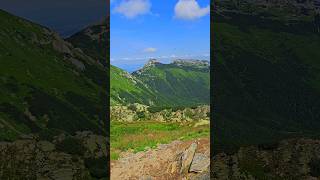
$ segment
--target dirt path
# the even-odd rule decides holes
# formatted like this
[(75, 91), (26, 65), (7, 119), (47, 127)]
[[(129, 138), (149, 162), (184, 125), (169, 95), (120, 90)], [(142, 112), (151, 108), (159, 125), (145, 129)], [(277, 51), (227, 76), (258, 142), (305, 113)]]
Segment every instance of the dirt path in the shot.
[[(144, 152), (132, 153), (128, 152), (122, 154), (120, 159), (116, 161), (111, 161), (111, 179), (114, 180), (165, 180), (173, 179), (175, 180), (184, 179), (198, 179), (194, 178), (208, 171), (208, 167), (207, 163), (210, 157), (210, 142), (209, 138), (203, 138), (189, 141), (174, 141), (169, 144), (164, 145), (160, 145), (155, 149), (149, 150)], [(196, 147), (195, 152), (190, 156), (192, 161), (190, 168), (188, 173), (180, 173), (181, 169), (183, 168), (184, 160), (188, 155), (186, 155), (192, 144)], [(197, 161), (201, 166), (206, 167), (204, 171), (196, 173), (191, 171), (191, 167), (200, 167), (196, 165), (192, 166), (195, 159), (199, 159), (199, 155), (206, 158), (200, 158), (202, 162)], [(208, 176), (209, 173), (205, 174)]]

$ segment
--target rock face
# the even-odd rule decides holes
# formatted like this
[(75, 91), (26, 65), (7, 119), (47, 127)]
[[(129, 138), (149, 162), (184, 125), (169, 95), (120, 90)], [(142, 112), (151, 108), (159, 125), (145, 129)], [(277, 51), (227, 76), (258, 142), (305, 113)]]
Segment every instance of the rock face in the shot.
[(218, 154), (213, 157), (212, 176), (213, 179), (221, 180), (234, 179), (299, 179), (303, 180), (316, 179), (320, 179), (320, 173), (319, 169), (320, 165), (320, 140), (302, 139), (292, 139), (290, 140), (284, 140), (277, 144), (254, 146), (242, 148), (236, 153), (234, 155)]
[(193, 158), (192, 164), (191, 165), (189, 171), (192, 172), (200, 173), (206, 171), (210, 164), (210, 158), (209, 158), (205, 155), (200, 153), (196, 153)]
[(193, 160), (197, 146), (197, 144), (196, 143), (192, 143), (188, 149), (183, 153), (182, 159), (182, 163), (180, 173), (183, 174), (188, 173), (192, 162), (193, 162)]
[[(107, 177), (107, 163), (106, 158), (107, 156), (106, 137), (95, 135), (90, 132), (79, 132), (74, 136), (69, 136), (61, 135), (56, 137), (52, 144), (50, 141), (39, 140), (35, 137), (31, 137), (26, 139), (21, 139), (10, 143), (8, 142), (1, 142), (0, 147), (0, 179), (54, 179), (58, 180), (63, 179), (90, 179), (93, 177)], [(91, 169), (93, 166), (97, 169), (102, 169), (105, 171), (104, 175), (96, 173)], [(95, 164), (103, 159), (106, 160), (98, 166)]]
[[(198, 180), (203, 179), (209, 180), (209, 164), (207, 164), (208, 160), (210, 157), (209, 143), (210, 145), (209, 139), (197, 139), (197, 140), (182, 142), (184, 141), (174, 141), (170, 144), (166, 144), (158, 145), (157, 149), (152, 150), (150, 149), (144, 152), (132, 153), (124, 153), (119, 160), (111, 162), (111, 180), (124, 179), (150, 179), (154, 180), (177, 179), (191, 179)], [(197, 166), (200, 164), (206, 164), (200, 168), (206, 169), (200, 172), (190, 172), (189, 167)], [(203, 157), (205, 158), (199, 158), (199, 156)]]
[(165, 109), (154, 111), (147, 106), (136, 103), (135, 104), (131, 104), (127, 106), (111, 106), (111, 121), (125, 121), (129, 122), (131, 121), (148, 120), (152, 120), (162, 122), (182, 122), (199, 121), (199, 124), (196, 125), (198, 126), (210, 123), (209, 122), (210, 110), (210, 106), (199, 106), (195, 108), (187, 108), (175, 110), (173, 109)]

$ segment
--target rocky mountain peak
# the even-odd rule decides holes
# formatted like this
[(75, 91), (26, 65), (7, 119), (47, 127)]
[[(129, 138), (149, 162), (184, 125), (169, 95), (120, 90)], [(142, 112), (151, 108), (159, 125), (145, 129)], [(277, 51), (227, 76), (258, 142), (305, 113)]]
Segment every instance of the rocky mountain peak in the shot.
[(178, 66), (190, 66), (205, 67), (209, 67), (210, 65), (209, 61), (203, 60), (186, 59), (185, 59), (178, 59), (174, 60), (172, 64), (174, 64)]
[(144, 72), (144, 70), (145, 70), (151, 67), (154, 67), (158, 64), (162, 64), (156, 59), (149, 59), (147, 63), (143, 66), (143, 68), (132, 73), (135, 74), (140, 74)]
[(144, 68), (151, 67), (153, 67), (157, 64), (162, 64), (156, 59), (149, 59), (149, 61), (145, 64)]

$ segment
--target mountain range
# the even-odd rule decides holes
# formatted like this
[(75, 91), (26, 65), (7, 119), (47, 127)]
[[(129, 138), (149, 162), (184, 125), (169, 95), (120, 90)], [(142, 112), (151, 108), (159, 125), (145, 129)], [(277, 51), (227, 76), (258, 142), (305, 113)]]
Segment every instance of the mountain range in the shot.
[(169, 64), (165, 64), (161, 63), (155, 59), (152, 59), (147, 62), (143, 68), (132, 73), (131, 74), (112, 65), (110, 71), (111, 83), (111, 100), (112, 104), (118, 104), (139, 103), (151, 106), (173, 107), (182, 106), (188, 107), (207, 104), (210, 104), (210, 66), (208, 61), (194, 60), (175, 60)]

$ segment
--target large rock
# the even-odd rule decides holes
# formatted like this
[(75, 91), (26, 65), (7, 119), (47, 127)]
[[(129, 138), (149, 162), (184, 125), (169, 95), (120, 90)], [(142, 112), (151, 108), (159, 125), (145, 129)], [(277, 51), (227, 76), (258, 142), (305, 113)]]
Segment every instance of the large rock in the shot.
[(189, 169), (191, 165), (193, 159), (197, 148), (197, 144), (196, 143), (192, 143), (188, 149), (183, 153), (182, 159), (182, 163), (180, 172), (181, 174), (185, 174), (189, 172)]
[(205, 171), (206, 170), (207, 170), (210, 165), (210, 158), (203, 154), (199, 153), (195, 153), (194, 158), (193, 156), (193, 160), (191, 164), (190, 169), (189, 171), (192, 172), (200, 173)]

